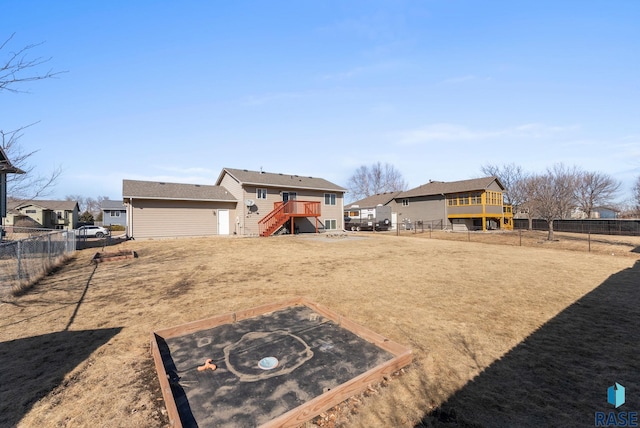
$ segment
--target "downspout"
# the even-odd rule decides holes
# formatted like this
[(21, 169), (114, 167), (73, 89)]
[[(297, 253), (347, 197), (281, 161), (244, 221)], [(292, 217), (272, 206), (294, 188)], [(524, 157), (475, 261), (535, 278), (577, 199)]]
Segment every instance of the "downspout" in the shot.
[(442, 230), (445, 230), (445, 222), (449, 222), (448, 221), (447, 204), (446, 195), (443, 193), (440, 194), (443, 196), (443, 205), (444, 216), (442, 226)]
[(129, 198), (129, 207), (130, 209), (128, 211), (129, 215), (128, 222), (128, 237), (132, 239), (133, 239), (133, 198)]

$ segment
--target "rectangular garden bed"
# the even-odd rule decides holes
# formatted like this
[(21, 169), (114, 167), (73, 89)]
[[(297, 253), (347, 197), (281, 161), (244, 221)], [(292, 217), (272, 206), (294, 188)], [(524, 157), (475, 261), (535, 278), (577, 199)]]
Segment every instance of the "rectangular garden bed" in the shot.
[(281, 302), (223, 315), (153, 332), (151, 344), (154, 361), (171, 423), (179, 427), (206, 426), (261, 426), (266, 427), (297, 426), (373, 384), (410, 363), (413, 355), (409, 349), (363, 327), (320, 305), (303, 298), (295, 298)]

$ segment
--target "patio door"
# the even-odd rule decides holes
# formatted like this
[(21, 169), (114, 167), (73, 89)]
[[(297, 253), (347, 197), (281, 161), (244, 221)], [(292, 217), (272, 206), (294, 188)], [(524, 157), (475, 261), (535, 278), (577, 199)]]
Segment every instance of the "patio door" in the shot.
[(297, 192), (283, 192), (282, 195), (282, 199), (284, 203), (285, 203), (290, 200), (296, 200), (297, 198)]

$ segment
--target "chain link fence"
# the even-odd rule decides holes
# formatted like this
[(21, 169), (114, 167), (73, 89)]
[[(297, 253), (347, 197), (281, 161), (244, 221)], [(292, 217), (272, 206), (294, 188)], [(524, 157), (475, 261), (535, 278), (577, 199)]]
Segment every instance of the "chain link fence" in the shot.
[(63, 257), (74, 252), (76, 248), (76, 238), (73, 231), (52, 231), (45, 232), (33, 231), (23, 231), (22, 233), (33, 236), (10, 241), (0, 241), (0, 296), (4, 296), (12, 290), (36, 280), (43, 275)]
[[(569, 232), (587, 234), (621, 235), (632, 236), (640, 236), (640, 220), (634, 219), (560, 219), (554, 221), (554, 231), (561, 232)], [(532, 230), (548, 230), (548, 224), (545, 220), (539, 219), (532, 219)], [(529, 229), (529, 223), (528, 219), (514, 219), (514, 229)]]

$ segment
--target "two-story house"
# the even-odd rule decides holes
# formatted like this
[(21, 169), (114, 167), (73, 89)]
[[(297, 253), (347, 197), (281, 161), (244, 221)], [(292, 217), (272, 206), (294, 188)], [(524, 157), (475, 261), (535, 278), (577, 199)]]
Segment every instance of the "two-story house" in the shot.
[(267, 236), (276, 233), (301, 233), (343, 229), (342, 211), (345, 189), (321, 178), (238, 169), (223, 168), (215, 185), (203, 185), (127, 180), (123, 180), (123, 201), (127, 211), (127, 235), (134, 238), (149, 238), (222, 235)]
[(13, 202), (8, 204), (7, 214), (5, 220), (5, 226), (19, 226), (19, 225), (49, 229), (64, 229), (69, 230), (74, 229), (78, 226), (79, 212), (79, 207), (77, 201), (57, 200), (32, 200), (30, 201)]
[(433, 181), (403, 192), (380, 194), (350, 204), (365, 207), (381, 204), (392, 207), (392, 222), (402, 229), (409, 229), (420, 225), (437, 229), (460, 230), (472, 230), (513, 229), (513, 215), (511, 206), (503, 204), (503, 195), (504, 187), (496, 177), (486, 177), (476, 179), (448, 182)]

